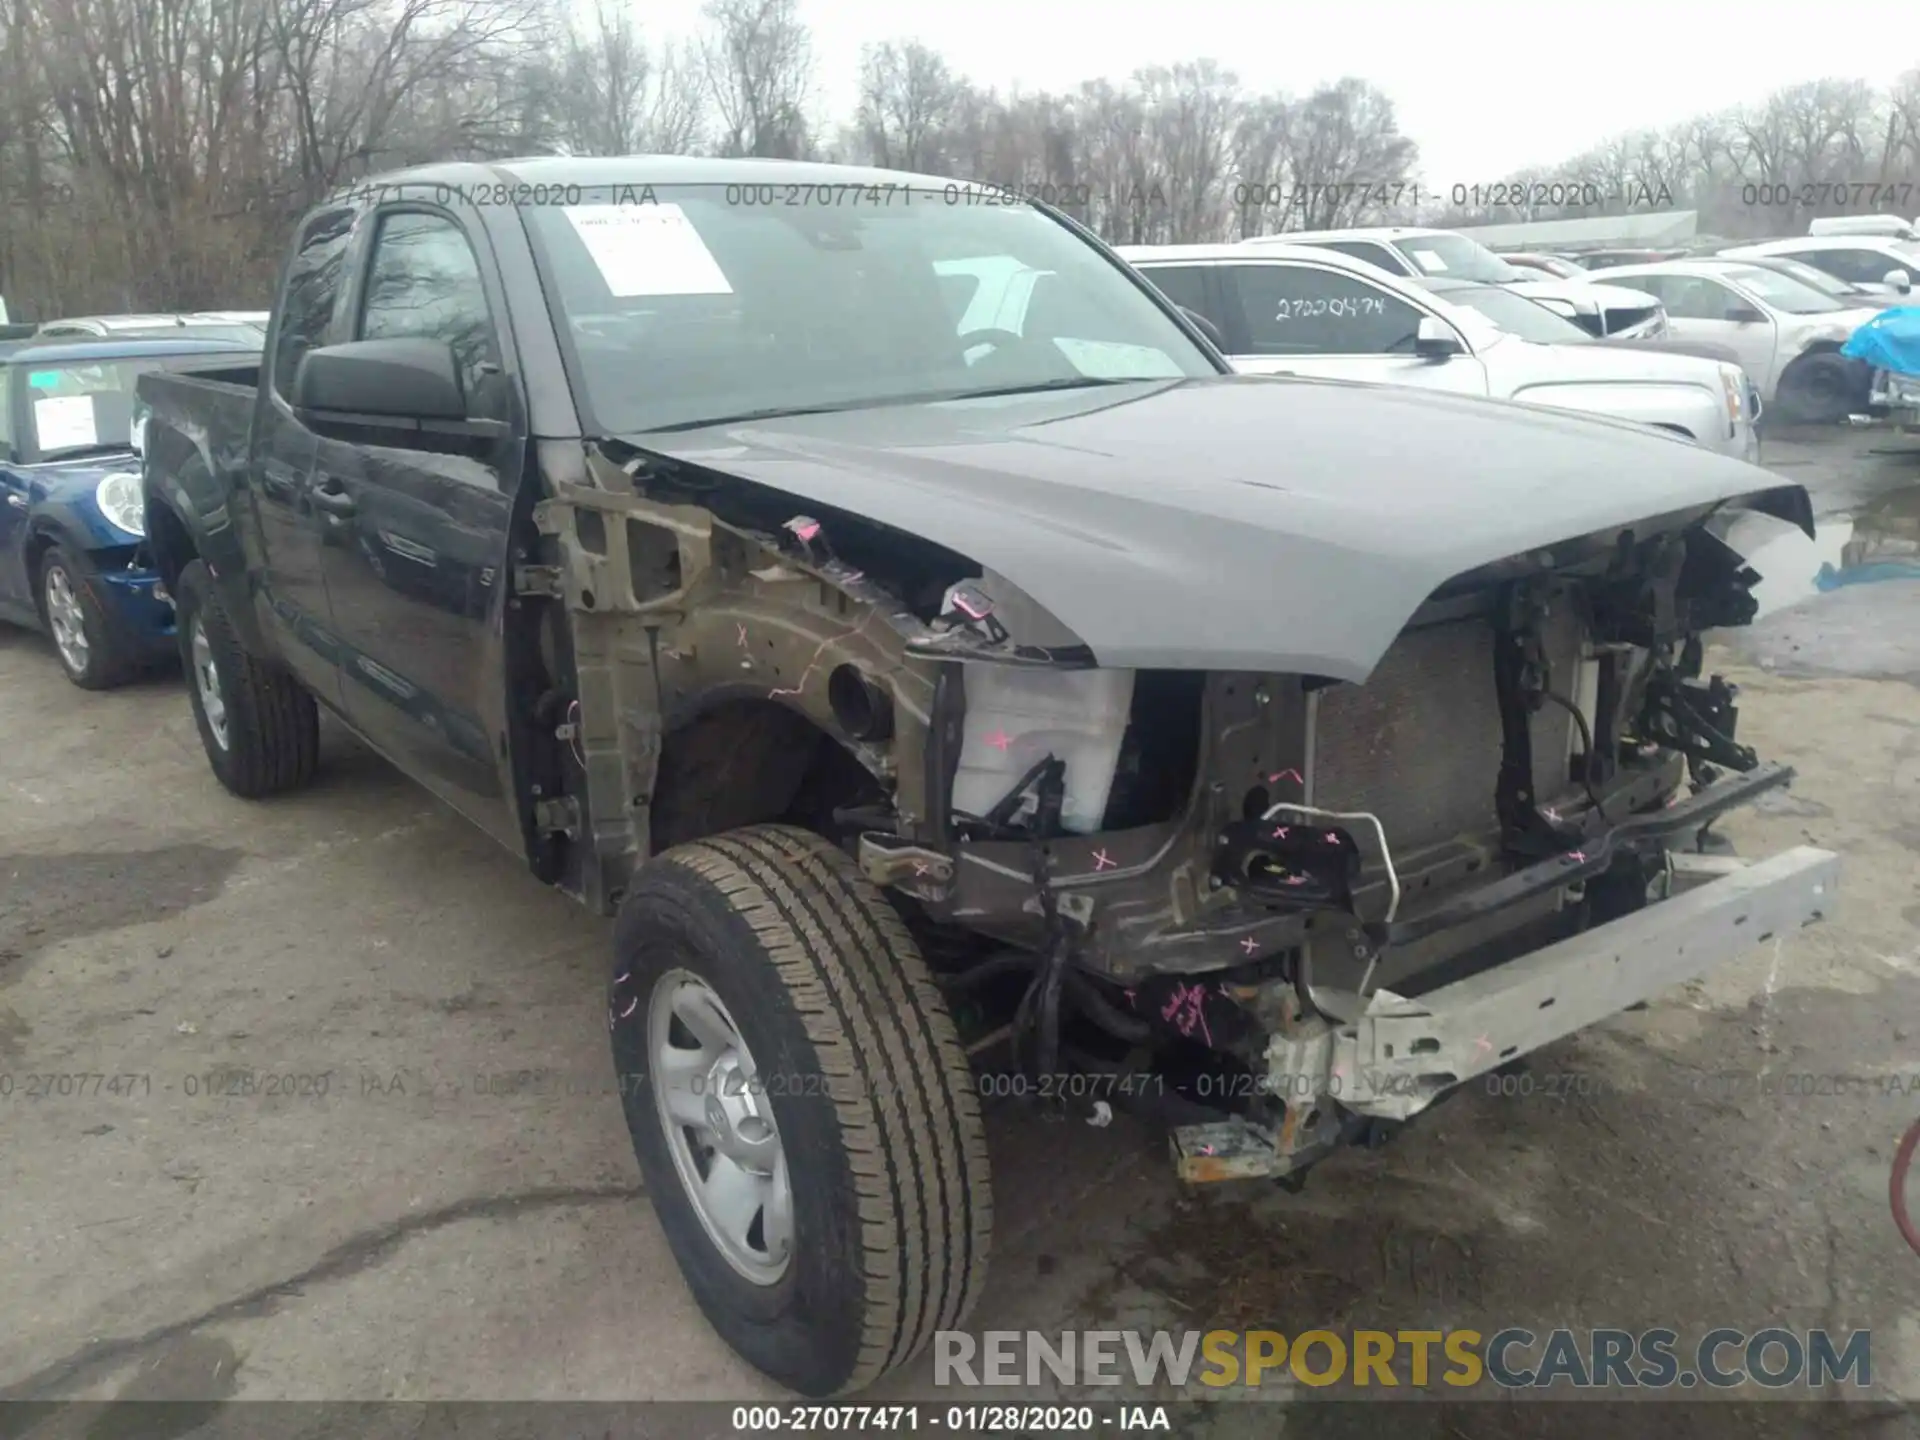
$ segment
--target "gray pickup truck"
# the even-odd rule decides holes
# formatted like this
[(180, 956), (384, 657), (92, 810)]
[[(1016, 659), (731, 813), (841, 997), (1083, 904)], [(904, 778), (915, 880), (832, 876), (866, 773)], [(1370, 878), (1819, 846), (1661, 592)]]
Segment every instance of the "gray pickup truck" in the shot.
[[(537, 878), (614, 917), (606, 1026), (634, 1149), (665, 1232), (703, 1312), (748, 1361), (810, 1396), (858, 1390), (964, 1320), (983, 1286), (993, 1211), (979, 1095), (1158, 1109), (1185, 1180), (1297, 1179), (1339, 1145), (1376, 1142), (1462, 1084), (1832, 911), (1838, 859), (1806, 847), (1744, 865), (1697, 853), (1703, 825), (1790, 777), (1737, 741), (1731, 688), (1702, 672), (1702, 632), (1751, 619), (1753, 574), (1704, 524), (1739, 506), (1812, 527), (1807, 495), (1757, 469), (1639, 427), (1443, 394), (1234, 374), (1188, 316), (1067, 217), (984, 186), (815, 165), (640, 158), (442, 166), (385, 177), (319, 207), (295, 234), (260, 366), (143, 377), (147, 535), (177, 613), (190, 700), (213, 772), (236, 795), (263, 798), (314, 776), (321, 708), (522, 857)], [(969, 329), (970, 273), (1006, 257), (1038, 274), (1020, 313)]]

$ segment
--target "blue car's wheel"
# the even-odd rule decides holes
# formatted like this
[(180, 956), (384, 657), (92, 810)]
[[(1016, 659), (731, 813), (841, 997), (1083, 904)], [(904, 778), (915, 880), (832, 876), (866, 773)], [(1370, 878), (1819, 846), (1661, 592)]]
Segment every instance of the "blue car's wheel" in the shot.
[(92, 575), (62, 547), (54, 545), (43, 554), (39, 568), (38, 605), (61, 666), (73, 683), (85, 689), (106, 689), (124, 682), (133, 671), (124, 646), (92, 588)]

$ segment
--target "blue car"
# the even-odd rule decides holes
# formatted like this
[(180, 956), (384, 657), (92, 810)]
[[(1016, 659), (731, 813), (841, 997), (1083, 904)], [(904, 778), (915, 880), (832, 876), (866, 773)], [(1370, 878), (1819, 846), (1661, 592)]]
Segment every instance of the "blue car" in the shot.
[(258, 347), (231, 340), (131, 337), (0, 343), (0, 620), (47, 632), (67, 677), (85, 689), (106, 689), (177, 656), (173, 613), (147, 555), (135, 419), (135, 377), (147, 371), (201, 367), (229, 355), (242, 364), (258, 355)]

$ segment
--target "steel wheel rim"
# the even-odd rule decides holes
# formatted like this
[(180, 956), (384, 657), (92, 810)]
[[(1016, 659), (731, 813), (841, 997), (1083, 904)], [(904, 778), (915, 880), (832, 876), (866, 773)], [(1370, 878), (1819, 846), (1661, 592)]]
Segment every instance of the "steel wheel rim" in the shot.
[(657, 1112), (682, 1189), (713, 1244), (737, 1273), (763, 1287), (779, 1282), (790, 1265), (793, 1239), (792, 1194), (788, 1166), (769, 1097), (737, 1025), (713, 988), (689, 971), (674, 968), (655, 983), (648, 1009), (648, 1050)]
[(45, 605), (49, 627), (57, 650), (69, 669), (76, 673), (86, 672), (90, 657), (90, 646), (86, 636), (84, 611), (64, 569), (56, 566), (48, 569), (44, 584)]
[(210, 732), (219, 748), (224, 751), (228, 748), (227, 715), (215, 658), (202, 621), (196, 615), (190, 629), (191, 667), (202, 710)]

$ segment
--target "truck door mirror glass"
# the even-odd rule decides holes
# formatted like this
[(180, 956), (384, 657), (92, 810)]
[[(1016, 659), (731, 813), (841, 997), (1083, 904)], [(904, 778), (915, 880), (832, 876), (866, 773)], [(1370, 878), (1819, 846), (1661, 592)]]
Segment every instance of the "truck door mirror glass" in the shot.
[(419, 420), (466, 420), (467, 408), (453, 347), (445, 343), (416, 337), (348, 342), (309, 350), (300, 361), (294, 381), (293, 405), (304, 410)]
[(1181, 313), (1218, 349), (1225, 350), (1225, 342), (1223, 334), (1211, 320), (1197, 311), (1185, 306), (1180, 306)]
[(1415, 355), (1425, 359), (1441, 361), (1462, 353), (1463, 348), (1458, 337), (1450, 327), (1436, 317), (1426, 316), (1418, 322), (1415, 338)]
[(1883, 277), (1883, 283), (1897, 292), (1904, 294), (1911, 290), (1911, 279), (1909, 274), (1904, 268), (1895, 268), (1887, 272)]

